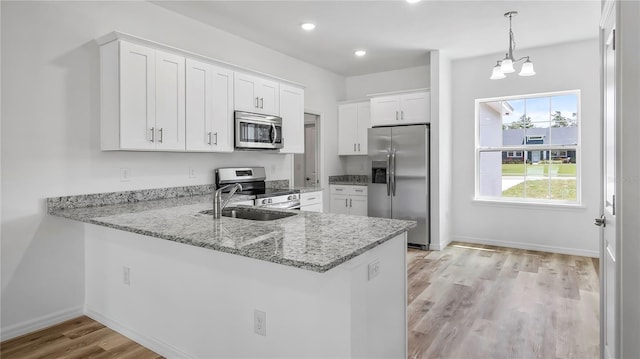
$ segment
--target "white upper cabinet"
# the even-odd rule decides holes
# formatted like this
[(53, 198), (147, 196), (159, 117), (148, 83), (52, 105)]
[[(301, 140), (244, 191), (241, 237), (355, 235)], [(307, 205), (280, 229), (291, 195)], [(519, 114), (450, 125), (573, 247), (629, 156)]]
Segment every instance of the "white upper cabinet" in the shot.
[(371, 126), (400, 125), (426, 123), (430, 123), (430, 102), (429, 97), (430, 93), (427, 91), (416, 92), (373, 97), (371, 100)]
[(186, 66), (186, 151), (219, 152), (233, 152), (233, 71), (195, 60), (187, 59)]
[(279, 88), (279, 83), (259, 77), (238, 72), (234, 73), (234, 110), (274, 115), (280, 115)]
[(367, 145), (367, 130), (371, 127), (370, 112), (370, 102), (364, 102), (344, 104), (339, 105), (338, 110), (339, 121), (338, 124), (338, 155), (367, 155), (368, 146)]
[(152, 150), (185, 151), (185, 58), (177, 55), (122, 41), (115, 41), (101, 47), (101, 145), (103, 150)]
[(156, 50), (156, 75), (155, 79), (156, 87), (156, 115), (155, 126), (157, 133), (155, 140), (156, 145), (156, 149), (165, 150), (185, 150), (185, 58), (180, 56)]
[(304, 153), (304, 90), (299, 88), (281, 84), (279, 88), (280, 114), (282, 118), (282, 132), (283, 147), (279, 153)]

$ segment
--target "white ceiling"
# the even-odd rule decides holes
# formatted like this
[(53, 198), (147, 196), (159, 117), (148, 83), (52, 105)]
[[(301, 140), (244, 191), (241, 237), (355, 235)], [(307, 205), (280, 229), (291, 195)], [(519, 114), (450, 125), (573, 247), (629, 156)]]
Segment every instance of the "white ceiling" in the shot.
[[(517, 45), (516, 56), (525, 56), (524, 49), (597, 37), (600, 12), (600, 0), (581, 1), (575, 0), (553, 1), (523, 0), (513, 1), (486, 1), (424, 0), (416, 4), (410, 4), (403, 0), (353, 1), (324, 0), (320, 1), (153, 1), (159, 6), (195, 19), (304, 61), (345, 76), (350, 76), (404, 68), (428, 64), (428, 51), (434, 49), (444, 50), (454, 59), (506, 52), (508, 45), (508, 21), (502, 14), (514, 9), (520, 13), (513, 20), (513, 29)], [(318, 27), (309, 33), (299, 27), (304, 22), (314, 22)], [(354, 49), (366, 49), (367, 55), (361, 59), (353, 55)]]

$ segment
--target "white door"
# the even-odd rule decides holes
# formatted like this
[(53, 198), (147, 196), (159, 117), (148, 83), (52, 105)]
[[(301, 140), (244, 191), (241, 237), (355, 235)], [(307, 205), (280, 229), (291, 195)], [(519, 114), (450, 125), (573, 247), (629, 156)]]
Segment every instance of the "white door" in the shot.
[(135, 149), (142, 150), (155, 148), (155, 54), (154, 50), (125, 42), (120, 42), (120, 49), (120, 149)]
[(259, 111), (265, 114), (280, 115), (280, 111), (279, 104), (280, 106), (279, 95), (279, 84), (276, 82), (262, 79), (259, 83), (258, 93), (259, 99)]
[(338, 155), (350, 155), (355, 154), (357, 150), (358, 106), (357, 104), (344, 104), (338, 106)]
[(282, 121), (282, 132), (283, 147), (279, 153), (304, 153), (304, 90), (286, 85), (280, 85), (280, 106)]
[(177, 55), (156, 50), (156, 102), (156, 119), (155, 123), (156, 131), (156, 149), (169, 150), (185, 150), (185, 58)]
[(371, 117), (370, 102), (366, 102), (357, 104), (357, 120), (357, 153), (361, 155), (367, 155), (368, 149), (368, 129), (371, 128)]
[(429, 92), (421, 92), (419, 93), (415, 93), (403, 95), (400, 98), (400, 121), (404, 124), (423, 123), (427, 123), (429, 118)]
[(333, 194), (330, 196), (331, 202), (331, 213), (342, 214), (349, 214), (349, 196), (340, 194)]
[(367, 197), (365, 196), (350, 196), (349, 202), (350, 210), (350, 214), (353, 215), (367, 216)]
[(371, 99), (371, 122), (373, 126), (384, 125), (394, 125), (398, 123), (399, 119), (399, 96), (382, 96)]
[(615, 9), (605, 22), (604, 31), (603, 53), (604, 81), (603, 97), (604, 124), (603, 145), (602, 154), (604, 174), (603, 183), (602, 217), (597, 219), (595, 223), (601, 226), (601, 245), (600, 250), (601, 276), (601, 350), (603, 358), (618, 358), (618, 338), (617, 325), (619, 321), (618, 302), (617, 273), (616, 265), (617, 255), (617, 243), (615, 227), (616, 169), (616, 118), (615, 107), (616, 103), (615, 82), (616, 71), (615, 38)]
[(196, 61), (191, 59), (187, 59), (186, 64), (186, 151), (211, 151), (210, 140), (212, 111), (212, 106), (211, 65)]
[(305, 149), (304, 153), (305, 159), (304, 161), (305, 165), (304, 173), (305, 179), (305, 186), (312, 187), (317, 185), (316, 164), (316, 128), (315, 124), (307, 124), (304, 126), (305, 136), (305, 141), (304, 145)]
[(213, 97), (212, 104), (211, 135), (207, 134), (207, 140), (210, 141), (214, 152), (231, 152), (234, 150), (233, 127), (233, 72), (225, 69), (212, 66), (212, 95)]
[(253, 112), (258, 112), (259, 98), (257, 94), (256, 83), (256, 78), (252, 76), (236, 72), (234, 75), (234, 110)]

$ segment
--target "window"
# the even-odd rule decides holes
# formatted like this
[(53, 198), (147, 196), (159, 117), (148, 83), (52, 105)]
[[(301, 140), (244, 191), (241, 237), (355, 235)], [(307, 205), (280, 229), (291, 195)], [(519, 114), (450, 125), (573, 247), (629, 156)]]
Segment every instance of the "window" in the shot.
[(542, 203), (580, 203), (579, 179), (580, 155), (580, 116), (579, 112), (580, 94), (578, 90), (552, 93), (476, 100), (476, 199), (499, 200), (513, 202)]

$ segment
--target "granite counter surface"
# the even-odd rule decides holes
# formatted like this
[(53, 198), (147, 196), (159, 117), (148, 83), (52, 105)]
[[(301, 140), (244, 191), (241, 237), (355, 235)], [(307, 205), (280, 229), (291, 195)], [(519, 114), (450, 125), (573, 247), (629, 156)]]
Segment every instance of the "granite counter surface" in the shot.
[(80, 208), (49, 208), (49, 214), (70, 219), (191, 245), (266, 261), (318, 272), (325, 272), (347, 261), (416, 226), (415, 221), (410, 221), (298, 211), (295, 216), (271, 221), (254, 221), (225, 217), (216, 220), (210, 215), (200, 213), (212, 208), (212, 194), (191, 196)]

